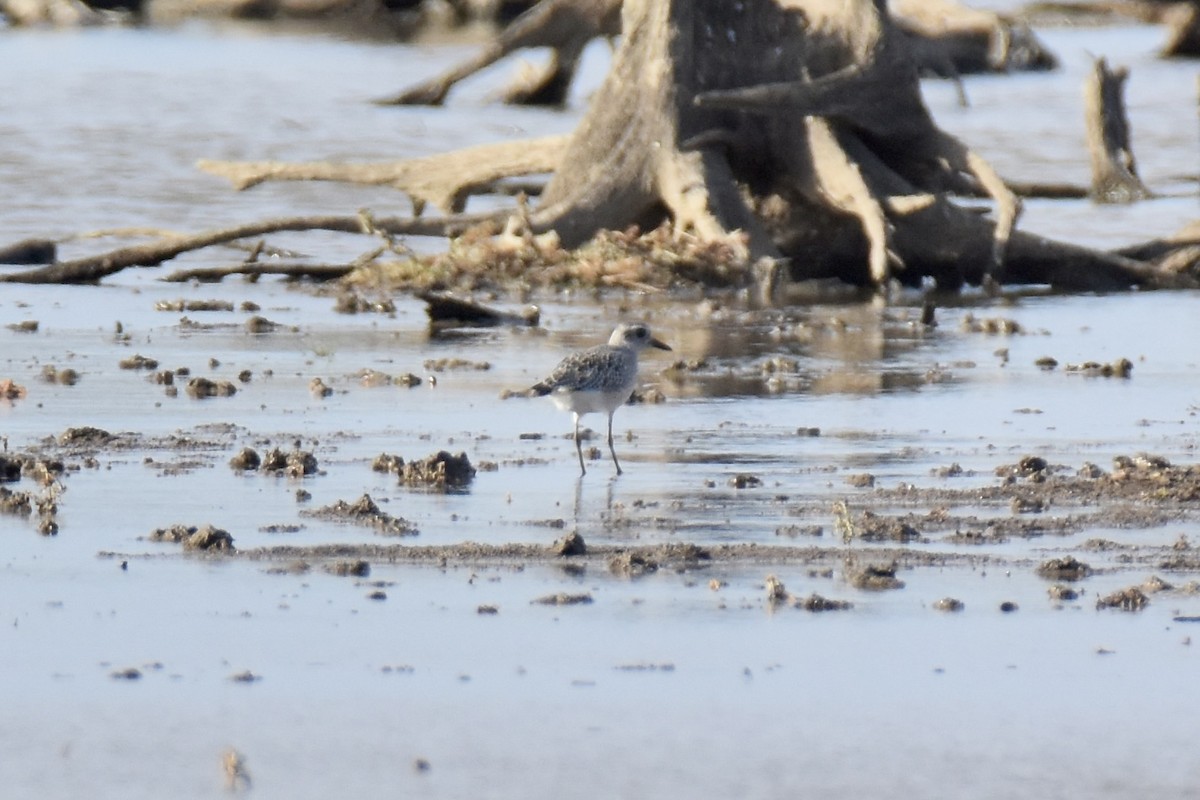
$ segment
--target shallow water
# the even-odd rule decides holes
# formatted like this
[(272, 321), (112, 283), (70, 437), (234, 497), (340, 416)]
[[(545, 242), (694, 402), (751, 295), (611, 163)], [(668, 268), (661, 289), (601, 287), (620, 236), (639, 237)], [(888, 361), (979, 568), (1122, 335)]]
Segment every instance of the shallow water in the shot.
[[(28, 387), (30, 397), (0, 406), (0, 435), (17, 452), (79, 424), (144, 435), (142, 443), (65, 478), (57, 537), (36, 536), (34, 522), (0, 516), (0, 667), (4, 675), (0, 783), (10, 797), (206, 797), (221, 794), (220, 753), (241, 750), (259, 795), (304, 798), (387, 791), (425, 797), (900, 795), (935, 797), (1194, 796), (1199, 776), (1189, 745), (1196, 712), (1189, 616), (1200, 614), (1200, 596), (1168, 592), (1139, 614), (1093, 611), (1094, 598), (1147, 577), (1109, 553), (1079, 556), (1106, 570), (1085, 581), (1082, 600), (1056, 608), (1030, 566), (1096, 537), (1165, 548), (1195, 526), (1090, 531), (973, 547), (963, 565), (903, 570), (906, 589), (879, 594), (852, 588), (836, 569), (730, 563), (628, 579), (593, 568), (373, 564), (370, 578), (264, 573), (268, 563), (181, 558), (177, 546), (147, 541), (150, 531), (177, 522), (227, 528), (240, 548), (385, 542), (369, 530), (305, 517), (299, 512), (366, 494), (420, 528), (415, 544), (546, 542), (575, 529), (590, 543), (797, 544), (775, 530), (791, 524), (823, 526), (818, 544), (835, 544), (833, 502), (865, 503), (872, 490), (852, 488), (845, 478), (869, 471), (879, 486), (992, 486), (995, 468), (1031, 453), (1073, 467), (1145, 450), (1190, 463), (1198, 441), (1194, 293), (974, 299), (940, 310), (937, 329), (921, 329), (913, 296), (890, 309), (827, 305), (779, 310), (773, 317), (632, 296), (602, 304), (554, 297), (543, 305), (544, 332), (502, 329), (432, 339), (420, 303), (399, 298), (394, 316), (334, 314), (331, 301), (274, 281), (197, 286), (160, 283), (168, 268), (124, 271), (98, 287), (6, 287), (0, 291), (0, 322), (39, 321), (36, 334), (0, 328), (0, 374)], [(171, 30), (5, 31), (6, 115), (0, 124), (0, 241), (137, 225), (187, 231), (289, 213), (405, 213), (408, 204), (386, 189), (278, 183), (240, 194), (192, 168), (197, 159), (387, 159), (570, 129), (606, 61), (595, 47), (569, 113), (503, 109), (485, 103), (510, 69), (503, 64), (455, 93), (446, 109), (378, 109), (365, 102), (462, 59), (469, 46), (403, 47), (190, 25)], [(968, 79), (969, 108), (959, 108), (948, 83), (927, 85), (936, 118), (1016, 179), (1085, 181), (1081, 83), (1092, 52), (1131, 66), (1129, 109), (1142, 176), (1172, 198), (1100, 210), (1087, 203), (1030, 203), (1023, 225), (1044, 234), (1110, 247), (1170, 233), (1197, 215), (1194, 188), (1178, 177), (1194, 169), (1194, 67), (1153, 60), (1160, 29), (1046, 30), (1065, 67), (1054, 74)], [(617, 318), (644, 316), (677, 352), (646, 357), (642, 373), (667, 402), (623, 408), (615, 418), (625, 475), (615, 480), (605, 455), (578, 480), (569, 418), (542, 401), (498, 397), (531, 384), (572, 349), (603, 339)], [(380, 451), (417, 459), (445, 448), (494, 465), (461, 494), (414, 493), (369, 467)], [(136, 352), (214, 379), (253, 373), (234, 397), (195, 401), (115, 366)], [(318, 457), (323, 474), (299, 481), (235, 473), (225, 465), (236, 449), (299, 443)], [(186, 314), (214, 328), (195, 331), (154, 303), (179, 298), (254, 301), (281, 331), (245, 334), (247, 312)], [(763, 580), (772, 571), (794, 592), (852, 600), (854, 610), (820, 615), (767, 607)], [(302, 235), (271, 238), (321, 259), (350, 260), (366, 246), (353, 238)], [(1089, 378), (1034, 366), (1043, 355), (1065, 364), (1130, 358), (1131, 380)], [(1013, 319), (1027, 332), (1004, 338), (960, 330), (965, 314)], [(419, 388), (362, 387), (361, 369), (425, 376)], [(530, 601), (558, 591), (593, 595), (588, 606), (546, 607)], [(450, 356), (491, 366), (430, 374), (424, 361)], [(41, 382), (46, 364), (80, 371), (75, 387)], [(795, 360), (795, 371), (773, 376), (747, 368), (780, 356)], [(967, 603), (960, 615), (935, 614), (930, 604), (947, 595)], [(213, 250), (181, 260), (219, 265), (241, 255)], [(709, 362), (701, 372), (663, 372), (674, 358)], [(761, 488), (735, 490), (728, 481), (742, 472), (762, 479)], [(938, 535), (912, 549), (962, 554)], [(307, 388), (316, 376), (336, 390), (319, 400)], [(100, 246), (83, 240), (63, 246), (67, 258)], [(968, 474), (940, 479), (931, 473), (954, 463)], [(109, 677), (128, 666), (143, 671), (137, 682)], [(229, 678), (246, 669), (263, 678), (247, 685)]]

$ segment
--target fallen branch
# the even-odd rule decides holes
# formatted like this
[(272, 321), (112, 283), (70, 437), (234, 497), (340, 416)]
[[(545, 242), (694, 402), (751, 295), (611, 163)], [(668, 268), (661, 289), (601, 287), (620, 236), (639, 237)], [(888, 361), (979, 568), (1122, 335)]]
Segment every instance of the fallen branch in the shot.
[(450, 216), (430, 219), (401, 217), (371, 218), (365, 215), (278, 218), (186, 236), (170, 236), (144, 244), (124, 247), (95, 256), (59, 262), (35, 269), (0, 275), (0, 283), (53, 284), (92, 283), (130, 267), (156, 266), (180, 254), (263, 234), (290, 231), (322, 230), (358, 234), (376, 234), (438, 236), (446, 237), (458, 235), (473, 225), (502, 220), (512, 212), (507, 210), (482, 214)]
[(505, 178), (554, 171), (560, 164), (569, 136), (551, 136), (537, 139), (487, 144), (438, 155), (383, 163), (281, 162), (239, 162), (204, 160), (197, 163), (198, 168), (208, 173), (229, 179), (237, 190), (243, 190), (269, 180), (305, 180), (338, 181), (358, 184), (391, 186), (407, 194), (413, 203), (415, 214), (419, 216), (428, 202), (446, 213), (461, 213), (470, 194), (480, 194), (497, 181)]
[(274, 263), (245, 263), (221, 267), (197, 268), (178, 270), (162, 278), (163, 282), (186, 282), (194, 280), (204, 283), (216, 282), (233, 275), (242, 275), (255, 278), (267, 275), (278, 275), (293, 278), (306, 278), (318, 281), (335, 280), (345, 276), (358, 267), (358, 264), (332, 265), (328, 264)]
[(418, 84), (391, 97), (375, 101), (380, 105), (441, 105), (453, 85), (517, 50), (532, 47), (551, 47), (555, 53), (550, 69), (533, 83), (535, 88), (510, 93), (514, 99), (554, 104), (561, 104), (574, 73), (579, 56), (587, 42), (598, 36), (616, 36), (620, 31), (621, 0), (542, 0), (516, 18), (493, 41), (474, 57), (439, 76)]

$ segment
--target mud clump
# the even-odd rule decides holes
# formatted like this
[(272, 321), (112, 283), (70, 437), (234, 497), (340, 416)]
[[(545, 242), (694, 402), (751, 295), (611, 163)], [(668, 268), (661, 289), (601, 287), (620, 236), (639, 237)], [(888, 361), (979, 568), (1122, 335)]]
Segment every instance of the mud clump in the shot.
[(1146, 594), (1139, 587), (1133, 586), (1110, 594), (1097, 599), (1096, 605), (1097, 609), (1113, 608), (1125, 611), (1142, 611), (1150, 602)]
[(1010, 509), (1013, 514), (1040, 514), (1046, 511), (1049, 505), (1044, 498), (1024, 497), (1014, 497), (1010, 502)]
[(1047, 590), (1048, 595), (1053, 602), (1069, 602), (1077, 600), (1080, 594), (1074, 589), (1068, 586), (1061, 584), (1056, 584)]
[(231, 382), (226, 380), (216, 381), (203, 377), (196, 377), (190, 379), (186, 385), (185, 390), (188, 395), (196, 399), (202, 399), (210, 397), (231, 397), (237, 393), (237, 387)]
[(550, 552), (555, 555), (563, 557), (573, 557), (586, 555), (587, 551), (586, 543), (583, 538), (576, 530), (558, 539), (550, 546)]
[(950, 597), (945, 597), (936, 601), (932, 604), (932, 608), (937, 611), (954, 613), (964, 610), (965, 604), (960, 600)]
[(893, 563), (888, 565), (877, 565), (851, 566), (847, 568), (847, 581), (856, 588), (873, 591), (881, 591), (905, 588), (905, 583), (896, 577), (897, 565)]
[(60, 369), (53, 365), (46, 365), (41, 372), (42, 380), (48, 383), (57, 383), (63, 385), (75, 385), (79, 380), (80, 375), (75, 369), (69, 368)]
[(32, 496), (28, 492), (20, 491), (13, 491), (0, 486), (0, 512), (20, 516), (28, 516), (32, 514), (34, 503)]
[(190, 300), (178, 299), (176, 300), (164, 300), (156, 302), (154, 307), (156, 311), (181, 312), (234, 312), (234, 305), (231, 301), (215, 300)]
[(401, 456), (392, 454), (382, 453), (373, 460), (371, 467), (373, 471), (383, 473), (392, 473), (398, 475), (402, 474), (405, 462)]
[(241, 450), (230, 459), (229, 466), (233, 469), (245, 472), (257, 470), (266, 473), (272, 473), (293, 478), (299, 478), (319, 472), (317, 458), (310, 452), (296, 448), (289, 452), (274, 448), (261, 455), (254, 448), (246, 447)]
[(443, 372), (451, 370), (464, 370), (487, 371), (493, 368), (489, 361), (476, 362), (456, 357), (443, 358), (426, 360), (423, 364), (424, 368), (432, 372)]
[(330, 520), (374, 527), (379, 534), (389, 536), (406, 536), (415, 535), (419, 532), (414, 524), (402, 518), (393, 516), (382, 511), (367, 493), (351, 504), (340, 500), (333, 504), (314, 510), (301, 512), (303, 515)]
[(759, 477), (752, 474), (745, 473), (741, 473), (731, 477), (728, 481), (728, 485), (739, 490), (744, 489), (761, 487), (764, 483)]
[(655, 557), (661, 562), (670, 562), (680, 568), (699, 565), (712, 560), (712, 554), (708, 549), (692, 543), (680, 543), (665, 543), (654, 550)]
[(254, 315), (245, 322), (245, 330), (251, 334), (263, 334), (273, 332), (282, 327), (280, 324), (258, 315)]
[(609, 570), (614, 574), (627, 577), (634, 577), (658, 571), (659, 567), (658, 562), (652, 558), (641, 553), (623, 552), (613, 557), (608, 564)]
[(71, 427), (59, 435), (57, 440), (60, 445), (69, 446), (82, 446), (101, 447), (108, 444), (114, 439), (114, 435), (102, 429), (88, 426)]
[(589, 593), (575, 594), (561, 593), (542, 596), (534, 599), (530, 604), (562, 606), (591, 604), (595, 601)]
[(285, 453), (278, 448), (274, 448), (263, 455), (260, 469), (264, 472), (271, 472), (284, 474), (289, 477), (298, 478), (313, 474), (318, 471), (318, 461), (311, 452), (298, 449)]
[(873, 542), (890, 541), (904, 543), (915, 541), (921, 538), (921, 534), (912, 526), (896, 518), (879, 515), (868, 510), (863, 512), (854, 524), (854, 531), (856, 536), (864, 541)]
[(465, 453), (453, 455), (446, 451), (440, 451), (421, 460), (404, 464), (400, 473), (400, 481), (402, 485), (422, 487), (444, 492), (467, 487), (477, 473)]
[(1063, 581), (1079, 581), (1093, 574), (1092, 568), (1087, 564), (1079, 561), (1073, 556), (1050, 559), (1042, 563), (1036, 570), (1037, 575), (1050, 580)]
[(5, 455), (0, 455), (0, 482), (15, 482), (20, 480), (23, 466), (22, 460)]
[(802, 525), (793, 524), (777, 527), (775, 531), (775, 535), (781, 537), (794, 538), (807, 537), (818, 538), (824, 535), (824, 527), (816, 524)]
[(259, 469), (261, 465), (261, 459), (257, 452), (252, 448), (243, 448), (243, 449), (232, 457), (229, 463), (233, 469), (244, 471), (250, 471)]
[(341, 561), (337, 561), (327, 566), (324, 570), (333, 575), (343, 577), (357, 577), (364, 578), (369, 576), (371, 570), (369, 562), (362, 560), (354, 560), (352, 561), (345, 560)]
[(820, 612), (846, 610), (853, 608), (853, 604), (847, 601), (835, 600), (826, 598), (814, 592), (809, 596), (805, 598), (800, 598), (794, 601), (793, 605), (797, 608), (811, 612)]
[(1021, 458), (1015, 465), (1003, 465), (996, 468), (995, 475), (1012, 479), (1019, 478), (1032, 480), (1036, 482), (1044, 479), (1052, 468), (1044, 457), (1029, 455)]
[(1025, 332), (1021, 325), (1014, 320), (1006, 318), (978, 318), (969, 312), (963, 316), (959, 326), (963, 332), (1005, 336), (1018, 335)]
[(12, 379), (2, 379), (0, 382), (0, 399), (14, 400), (26, 397), (27, 391), (25, 387), (15, 383)]
[(200, 527), (177, 524), (169, 527), (153, 531), (150, 537), (152, 541), (170, 542), (182, 544), (185, 550), (215, 551), (222, 552), (235, 552), (233, 537), (227, 531), (215, 527), (210, 524)]
[(1110, 363), (1102, 363), (1094, 361), (1087, 361), (1080, 364), (1067, 364), (1064, 369), (1069, 373), (1081, 374), (1086, 377), (1122, 378), (1127, 379), (1131, 377), (1134, 364), (1128, 358), (1121, 358)]
[(155, 359), (143, 356), (139, 354), (135, 355), (122, 360), (118, 363), (119, 368), (125, 370), (154, 370), (158, 368), (159, 362)]

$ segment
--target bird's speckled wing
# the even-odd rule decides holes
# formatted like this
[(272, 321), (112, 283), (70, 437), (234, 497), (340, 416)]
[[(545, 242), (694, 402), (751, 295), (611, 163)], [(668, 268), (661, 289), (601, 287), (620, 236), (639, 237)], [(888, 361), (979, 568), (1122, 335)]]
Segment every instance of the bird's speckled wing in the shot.
[(534, 394), (544, 395), (557, 390), (576, 391), (610, 391), (617, 390), (630, 383), (636, 368), (636, 356), (625, 349), (602, 345), (572, 355), (564, 359), (547, 378), (532, 387)]

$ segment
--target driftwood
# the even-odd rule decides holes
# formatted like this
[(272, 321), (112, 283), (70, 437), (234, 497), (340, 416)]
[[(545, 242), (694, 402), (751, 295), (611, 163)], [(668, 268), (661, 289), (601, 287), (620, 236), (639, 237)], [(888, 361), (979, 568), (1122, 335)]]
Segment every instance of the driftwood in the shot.
[(921, 72), (948, 77), (977, 73), (1055, 69), (1058, 64), (1057, 58), (1040, 42), (1027, 25), (988, 10), (971, 8), (953, 0), (890, 0), (888, 8), (899, 28), (910, 37), (910, 48)]
[(548, 47), (553, 49), (551, 64), (543, 74), (517, 89), (509, 92), (509, 101), (553, 105), (564, 102), (580, 56), (587, 43), (598, 36), (615, 36), (620, 32), (619, 23), (621, 0), (541, 0), (509, 25), (476, 56), (444, 74), (377, 102), (382, 105), (440, 105), (455, 84), (520, 49), (535, 47)]
[(520, 327), (536, 327), (540, 322), (540, 309), (534, 305), (527, 306), (517, 313), (502, 311), (480, 303), (472, 299), (440, 291), (421, 291), (416, 295), (425, 302), (431, 329), (437, 332), (450, 329), (468, 327), (492, 327), (504, 325)]
[(183, 253), (275, 232), (319, 230), (364, 234), (446, 236), (456, 235), (473, 225), (497, 219), (497, 214), (463, 215), (433, 219), (389, 218), (372, 218), (364, 214), (353, 216), (330, 216), (279, 218), (191, 235), (162, 237), (147, 243), (122, 247), (99, 255), (58, 262), (39, 268), (13, 273), (0, 273), (0, 283), (52, 284), (93, 283), (127, 268), (156, 266)]
[(250, 262), (219, 267), (195, 268), (177, 270), (163, 277), (163, 282), (182, 282), (197, 281), (203, 283), (218, 282), (226, 277), (240, 275), (252, 280), (268, 275), (280, 276), (295, 279), (307, 279), (317, 281), (325, 281), (336, 280), (345, 276), (360, 266), (356, 263), (341, 265), (337, 264), (271, 263)]
[(8, 246), (0, 247), (0, 264), (28, 265), (33, 264), (45, 264), (53, 262), (56, 258), (57, 246), (53, 240), (34, 238), (20, 241)]
[(568, 142), (567, 137), (555, 136), (535, 140), (484, 145), (446, 154), (387, 163), (350, 163), (310, 162), (306, 163), (202, 161), (197, 164), (200, 170), (229, 179), (239, 191), (269, 180), (327, 180), (391, 186), (408, 194), (413, 204), (415, 214), (419, 216), (428, 202), (446, 213), (461, 213), (469, 195), (490, 188), (496, 181), (507, 177), (554, 171)]
[(1200, 2), (1182, 2), (1170, 6), (1164, 14), (1163, 22), (1168, 26), (1168, 38), (1161, 51), (1161, 55), (1168, 58), (1185, 57), (1193, 58), (1200, 57)]
[(1124, 67), (1112, 71), (1102, 57), (1095, 62), (1085, 89), (1086, 124), (1092, 171), (1092, 197), (1099, 203), (1126, 203), (1147, 198), (1151, 193), (1138, 177), (1130, 137), (1129, 126), (1123, 101), (1123, 87), (1129, 72)]

